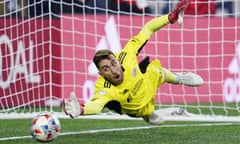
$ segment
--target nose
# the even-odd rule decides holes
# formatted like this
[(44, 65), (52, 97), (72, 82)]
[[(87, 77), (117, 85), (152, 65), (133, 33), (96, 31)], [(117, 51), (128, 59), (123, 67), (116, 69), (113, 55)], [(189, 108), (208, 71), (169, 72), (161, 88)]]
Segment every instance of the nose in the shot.
[(117, 68), (115, 67), (111, 67), (111, 72), (114, 74), (118, 73), (117, 72)]

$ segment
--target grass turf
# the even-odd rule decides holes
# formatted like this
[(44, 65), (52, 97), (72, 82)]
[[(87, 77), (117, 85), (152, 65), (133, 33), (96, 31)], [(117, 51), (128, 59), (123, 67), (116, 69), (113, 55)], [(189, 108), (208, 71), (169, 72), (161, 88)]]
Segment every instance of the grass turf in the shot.
[[(50, 143), (55, 144), (209, 144), (207, 143), (216, 144), (239, 144), (240, 138), (239, 134), (240, 124), (235, 124), (213, 123), (213, 125), (209, 126), (211, 123), (189, 122), (166, 122), (158, 127), (147, 128), (145, 129), (140, 129), (124, 130), (120, 131), (119, 128), (140, 127), (145, 127), (152, 126), (141, 120), (107, 120), (85, 119), (60, 119), (62, 132), (60, 136)], [(29, 133), (30, 129), (31, 119), (14, 119), (10, 120), (0, 120), (0, 144), (25, 144), (38, 143), (31, 138)], [(19, 139), (3, 140), (2, 139), (7, 137), (8, 138), (12, 137), (12, 138), (16, 137)], [(111, 131), (101, 131), (106, 129), (111, 129)], [(89, 130), (99, 130), (98, 132), (94, 131), (92, 132)]]

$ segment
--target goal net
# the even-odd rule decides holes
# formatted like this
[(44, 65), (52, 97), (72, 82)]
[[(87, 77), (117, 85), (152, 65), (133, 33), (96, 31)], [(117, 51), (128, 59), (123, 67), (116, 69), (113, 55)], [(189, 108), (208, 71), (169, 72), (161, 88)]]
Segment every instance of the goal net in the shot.
[[(98, 75), (96, 68), (92, 62), (92, 58), (96, 50), (107, 48), (115, 52), (121, 50), (129, 39), (137, 33), (147, 21), (153, 18), (171, 12), (179, 0), (138, 0), (134, 1), (116, 0), (75, 0), (71, 1), (63, 0), (42, 1), (38, 0), (8, 0), (0, 2), (0, 112), (1, 118), (11, 118), (30, 117), (42, 111), (48, 111), (56, 113), (60, 116), (64, 115), (61, 108), (61, 99), (69, 97), (70, 92), (75, 91), (81, 104), (90, 100), (94, 89), (94, 83)], [(156, 59), (161, 60), (162, 66), (173, 71), (189, 71), (194, 72), (202, 76), (204, 80), (204, 85), (196, 88), (192, 87), (180, 86), (166, 84), (160, 87), (156, 95), (156, 108), (179, 107), (186, 109), (191, 113), (191, 117), (167, 117), (168, 120), (228, 121), (239, 121), (240, 81), (240, 2), (236, 0), (202, 1), (193, 0), (185, 14), (183, 25), (175, 24), (166, 26), (154, 34), (145, 46), (140, 54), (139, 60), (149, 56), (151, 60)]]

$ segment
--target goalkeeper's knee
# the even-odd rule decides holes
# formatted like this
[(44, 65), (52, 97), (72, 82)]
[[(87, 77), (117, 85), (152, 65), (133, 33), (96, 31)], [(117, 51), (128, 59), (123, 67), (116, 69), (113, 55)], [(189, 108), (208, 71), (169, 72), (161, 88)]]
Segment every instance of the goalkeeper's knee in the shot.
[(153, 112), (153, 114), (149, 116), (144, 116), (143, 118), (147, 123), (155, 125), (159, 125), (163, 123), (164, 121), (163, 117), (162, 116), (157, 114), (158, 113)]

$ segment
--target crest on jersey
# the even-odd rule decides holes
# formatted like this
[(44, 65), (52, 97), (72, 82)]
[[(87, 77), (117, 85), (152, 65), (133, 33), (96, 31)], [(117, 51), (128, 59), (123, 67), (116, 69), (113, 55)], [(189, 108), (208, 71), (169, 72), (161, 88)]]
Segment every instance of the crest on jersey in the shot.
[(105, 95), (106, 93), (106, 91), (104, 90), (99, 90), (97, 93), (100, 95)]
[(132, 76), (135, 77), (136, 77), (137, 73), (137, 69), (138, 68), (134, 67), (132, 72)]

